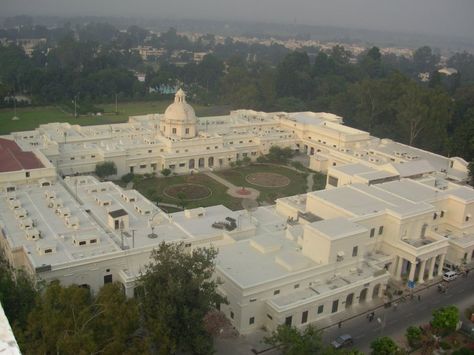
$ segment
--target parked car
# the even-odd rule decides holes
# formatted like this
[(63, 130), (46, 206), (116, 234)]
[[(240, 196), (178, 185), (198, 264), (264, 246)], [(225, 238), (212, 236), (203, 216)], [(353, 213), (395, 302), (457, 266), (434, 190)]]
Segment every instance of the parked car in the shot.
[(333, 348), (338, 349), (352, 346), (354, 342), (352, 336), (348, 334), (343, 334), (345, 335), (338, 336), (331, 344)]
[(453, 271), (448, 271), (443, 274), (443, 280), (448, 282), (456, 279), (458, 275), (457, 272)]

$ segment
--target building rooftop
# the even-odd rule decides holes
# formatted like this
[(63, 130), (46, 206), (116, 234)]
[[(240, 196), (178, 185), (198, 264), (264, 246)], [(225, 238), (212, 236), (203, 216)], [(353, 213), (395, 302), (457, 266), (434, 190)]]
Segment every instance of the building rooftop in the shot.
[(352, 235), (367, 232), (367, 228), (350, 221), (345, 218), (339, 217), (337, 218), (323, 220), (309, 224), (310, 228), (314, 229), (321, 234), (332, 240), (340, 239)]
[(22, 170), (31, 169), (43, 168), (43, 165), (33, 152), (27, 152), (23, 151), (17, 143), (11, 140), (3, 138), (0, 138), (0, 172), (9, 172)]

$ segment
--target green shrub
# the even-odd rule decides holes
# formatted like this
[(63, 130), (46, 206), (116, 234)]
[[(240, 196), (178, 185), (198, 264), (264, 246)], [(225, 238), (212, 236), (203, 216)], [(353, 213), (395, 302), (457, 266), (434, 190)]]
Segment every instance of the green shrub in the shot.
[(439, 343), (440, 347), (444, 350), (448, 350), (452, 348), (451, 344), (447, 343), (449, 342), (444, 341), (440, 341)]
[(132, 173), (128, 173), (124, 175), (121, 178), (122, 182), (126, 183), (127, 184), (133, 180), (134, 176), (134, 174)]

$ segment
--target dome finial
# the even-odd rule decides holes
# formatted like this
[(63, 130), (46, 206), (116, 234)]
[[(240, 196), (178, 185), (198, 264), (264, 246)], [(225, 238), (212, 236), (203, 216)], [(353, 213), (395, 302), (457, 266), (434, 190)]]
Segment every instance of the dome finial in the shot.
[(186, 102), (185, 98), (186, 96), (185, 92), (180, 88), (176, 93), (175, 96), (175, 101), (176, 103), (181, 102)]

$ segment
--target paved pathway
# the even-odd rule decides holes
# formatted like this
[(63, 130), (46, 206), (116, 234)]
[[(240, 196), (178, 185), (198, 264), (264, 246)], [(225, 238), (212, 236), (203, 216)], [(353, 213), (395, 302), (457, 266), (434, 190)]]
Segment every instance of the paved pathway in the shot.
[(250, 193), (244, 195), (238, 192), (243, 189), (241, 188), (243, 187), (239, 187), (231, 183), (225, 179), (212, 172), (208, 171), (203, 172), (203, 173), (220, 183), (227, 187), (228, 187), (227, 194), (231, 195), (230, 196), (238, 198), (257, 199), (260, 193), (259, 191), (253, 188), (245, 187), (245, 190)]
[(229, 188), (229, 189), (236, 188), (236, 186), (225, 179), (210, 171), (205, 171), (202, 173), (208, 176), (225, 186)]

